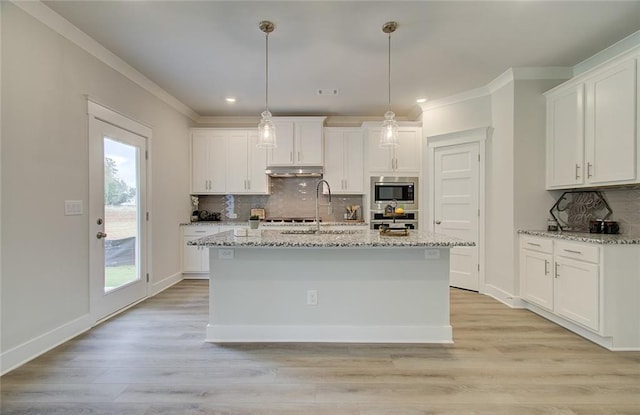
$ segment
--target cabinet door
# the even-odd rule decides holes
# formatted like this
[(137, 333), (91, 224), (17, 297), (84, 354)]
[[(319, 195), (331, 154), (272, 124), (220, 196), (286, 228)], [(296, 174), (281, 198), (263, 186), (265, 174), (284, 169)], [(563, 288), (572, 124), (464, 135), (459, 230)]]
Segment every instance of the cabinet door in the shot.
[(227, 156), (227, 133), (220, 131), (212, 131), (208, 149), (209, 159), (209, 170), (211, 175), (210, 180), (210, 187), (208, 193), (226, 193), (227, 163), (228, 163)]
[(636, 178), (636, 149), (636, 60), (629, 60), (586, 81), (587, 94), (585, 135), (586, 143), (587, 165), (586, 169), (587, 181), (592, 184), (612, 184), (633, 182)]
[(354, 131), (352, 132), (345, 132), (344, 137), (344, 185), (343, 189), (345, 193), (352, 194), (360, 194), (364, 193), (364, 153), (363, 149), (364, 141), (362, 131)]
[(249, 158), (247, 192), (254, 194), (269, 194), (269, 179), (265, 172), (267, 165), (267, 151), (264, 149), (257, 148), (257, 131), (253, 130), (248, 133), (248, 150)]
[(209, 265), (208, 250), (197, 246), (191, 246), (187, 245), (187, 241), (197, 240), (203, 236), (183, 236), (183, 272), (188, 273), (204, 273), (209, 272)]
[(554, 310), (557, 314), (597, 331), (599, 327), (599, 278), (598, 265), (556, 256), (554, 287)]
[(394, 170), (400, 172), (420, 172), (421, 148), (421, 141), (419, 129), (413, 128), (411, 129), (399, 128), (398, 134), (399, 138), (399, 145), (394, 151), (395, 163)]
[(209, 170), (210, 161), (209, 152), (209, 144), (210, 134), (203, 132), (194, 132), (192, 135), (191, 152), (192, 150), (192, 174), (191, 189), (193, 194), (201, 194), (209, 192), (211, 174)]
[(324, 173), (323, 177), (330, 185), (333, 193), (342, 193), (344, 190), (344, 180), (345, 176), (344, 171), (344, 145), (343, 132), (327, 130), (325, 136), (324, 147), (325, 145), (325, 156)]
[(394, 150), (387, 148), (380, 148), (379, 145), (381, 129), (374, 129), (369, 129), (367, 138), (368, 144), (368, 163), (370, 171), (392, 171), (395, 164), (394, 157)]
[(547, 102), (547, 188), (564, 188), (583, 184), (585, 175), (584, 168), (584, 85), (579, 84), (571, 86), (555, 95), (548, 97)]
[(553, 311), (553, 293), (554, 289), (553, 266), (553, 259), (552, 255), (529, 250), (527, 249), (521, 249), (520, 254), (520, 271), (522, 287), (522, 296), (525, 300), (533, 303), (548, 310)]
[(323, 126), (321, 121), (295, 121), (295, 155), (295, 165), (308, 166), (321, 166), (324, 164), (323, 149)]
[(277, 148), (268, 150), (268, 166), (285, 166), (294, 164), (294, 125), (293, 121), (280, 121), (274, 120), (274, 124), (276, 131), (276, 140)]
[(249, 158), (248, 133), (245, 131), (231, 131), (227, 137), (228, 143), (228, 155), (227, 184), (227, 193), (233, 194), (246, 193), (247, 189)]

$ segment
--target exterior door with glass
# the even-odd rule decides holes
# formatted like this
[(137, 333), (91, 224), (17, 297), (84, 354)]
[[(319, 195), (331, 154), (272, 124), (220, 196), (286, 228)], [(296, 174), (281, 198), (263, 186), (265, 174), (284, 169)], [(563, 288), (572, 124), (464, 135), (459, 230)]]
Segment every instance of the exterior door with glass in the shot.
[(98, 321), (147, 296), (147, 257), (146, 144), (146, 138), (92, 116), (90, 122), (90, 262), (91, 313), (93, 318)]

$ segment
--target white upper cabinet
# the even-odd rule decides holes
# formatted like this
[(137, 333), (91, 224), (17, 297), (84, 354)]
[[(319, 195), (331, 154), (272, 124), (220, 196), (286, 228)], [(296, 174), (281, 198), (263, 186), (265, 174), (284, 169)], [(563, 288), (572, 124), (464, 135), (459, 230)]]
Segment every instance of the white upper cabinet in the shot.
[(584, 85), (580, 83), (569, 87), (547, 97), (547, 184), (548, 188), (563, 187), (574, 187), (580, 185), (584, 182)]
[(199, 129), (192, 131), (192, 194), (269, 194), (268, 177), (265, 173), (266, 165), (266, 150), (257, 148), (257, 129)]
[(640, 152), (640, 135), (637, 128), (639, 94), (638, 89), (638, 71), (637, 56), (626, 56), (583, 74), (578, 78), (571, 80), (547, 93), (547, 189), (563, 189), (640, 183)]
[(331, 127), (325, 129), (324, 148), (325, 159), (324, 178), (331, 186), (332, 193), (339, 194), (360, 194), (364, 193), (364, 141), (362, 128), (335, 128)]
[(599, 74), (587, 80), (585, 84), (586, 92), (586, 113), (585, 134), (587, 167), (586, 176), (588, 183), (602, 185), (635, 182), (637, 177), (637, 153), (636, 120), (637, 116), (636, 59), (631, 59)]
[(274, 123), (276, 131), (277, 148), (268, 150), (267, 154), (269, 166), (324, 166), (323, 145), (323, 126), (325, 117), (274, 117)]
[(222, 134), (214, 130), (194, 130), (192, 133), (191, 157), (192, 163), (192, 183), (191, 190), (193, 194), (208, 194), (224, 192), (226, 187), (227, 151), (227, 146), (226, 137)]
[(368, 148), (368, 168), (369, 172), (390, 173), (410, 173), (419, 174), (421, 166), (421, 127), (400, 126), (398, 130), (399, 138), (399, 145), (396, 149), (379, 148), (380, 127), (370, 127), (367, 134)]

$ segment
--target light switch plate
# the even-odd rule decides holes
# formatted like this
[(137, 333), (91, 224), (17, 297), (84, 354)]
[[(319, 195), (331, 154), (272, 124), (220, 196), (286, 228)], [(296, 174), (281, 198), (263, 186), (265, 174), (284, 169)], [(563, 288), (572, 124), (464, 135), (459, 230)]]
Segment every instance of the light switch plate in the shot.
[(83, 201), (81, 200), (65, 200), (65, 214), (66, 216), (77, 215), (82, 215), (83, 213)]

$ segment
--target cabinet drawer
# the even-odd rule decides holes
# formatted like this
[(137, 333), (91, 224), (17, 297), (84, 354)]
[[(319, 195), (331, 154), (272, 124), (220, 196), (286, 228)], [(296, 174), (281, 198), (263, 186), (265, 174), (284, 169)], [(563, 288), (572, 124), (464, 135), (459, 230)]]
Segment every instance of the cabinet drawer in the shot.
[(556, 241), (555, 254), (558, 256), (595, 263), (599, 263), (599, 246), (580, 244), (562, 241)]
[(527, 236), (521, 236), (521, 248), (539, 252), (552, 254), (553, 250), (553, 240), (548, 238), (543, 238)]
[(183, 236), (198, 236), (202, 237), (212, 235), (218, 233), (218, 226), (213, 225), (211, 226), (203, 225), (205, 226), (183, 226)]

